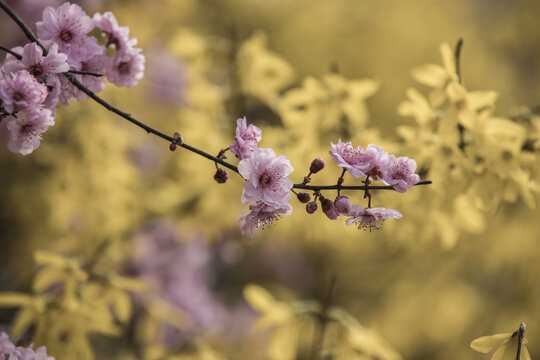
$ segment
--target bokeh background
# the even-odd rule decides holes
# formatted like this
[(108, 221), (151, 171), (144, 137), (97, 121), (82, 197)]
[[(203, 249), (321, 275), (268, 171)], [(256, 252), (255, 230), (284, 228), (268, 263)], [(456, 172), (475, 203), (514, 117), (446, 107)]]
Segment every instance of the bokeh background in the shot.
[[(527, 325), (528, 348), (533, 358), (539, 353), (540, 315), (539, 211), (536, 206), (540, 163), (538, 106), (540, 102), (539, 22), (540, 5), (537, 1), (465, 0), (448, 1), (259, 0), (190, 0), (80, 1), (87, 13), (112, 11), (139, 41), (146, 57), (145, 77), (134, 89), (108, 87), (101, 96), (164, 133), (180, 132), (187, 143), (215, 154), (233, 142), (236, 119), (243, 116), (264, 130), (261, 145), (289, 157), (295, 169), (290, 179), (300, 183), (314, 157), (323, 157), (328, 167), (312, 179), (315, 184), (333, 183), (340, 173), (329, 157), (330, 141), (345, 140), (364, 146), (373, 142), (393, 153), (418, 159), (422, 179), (433, 179), (434, 185), (413, 188), (405, 194), (375, 192), (374, 205), (395, 208), (405, 216), (369, 233), (326, 218), (321, 212), (309, 216), (299, 202), (293, 201), (294, 213), (250, 238), (240, 235), (238, 220), (248, 209), (240, 202), (243, 180), (234, 173), (225, 185), (214, 183), (215, 164), (184, 150), (170, 152), (166, 143), (141, 131), (87, 99), (59, 110), (56, 125), (49, 130), (37, 151), (27, 156), (0, 151), (0, 291), (29, 294), (34, 308), (24, 320), (13, 300), (0, 311), (2, 329), (12, 331), (14, 319), (24, 339), (46, 347), (55, 359), (309, 359), (313, 323), (298, 316), (286, 342), (274, 335), (286, 325), (277, 318), (265, 329), (252, 328), (260, 313), (246, 302), (244, 288), (250, 283), (265, 288), (283, 303), (268, 306), (274, 310), (298, 300), (323, 301), (333, 275), (337, 280), (331, 301), (386, 341), (383, 348), (392, 349), (406, 359), (488, 359), (470, 349), (469, 342), (478, 336), (515, 331), (523, 320)], [(441, 128), (445, 113), (459, 123), (459, 103), (451, 101), (434, 109), (404, 104), (411, 86), (428, 98), (432, 89), (416, 82), (410, 71), (428, 63), (441, 64), (440, 45), (446, 42), (453, 48), (459, 38), (465, 39), (460, 62), (463, 82), (469, 91), (487, 90), (499, 93), (474, 111), (477, 118), (505, 119), (496, 130), (485, 125), (492, 145), (482, 142), (482, 130), (468, 129), (469, 150), (460, 152), (455, 136)], [(60, 1), (8, 1), (30, 25), (36, 22), (46, 5), (58, 6)], [(5, 46), (23, 45), (27, 41), (7, 16), (0, 14), (0, 43)], [(397, 359), (391, 351), (370, 351), (370, 341), (353, 356), (337, 358)], [(344, 341), (338, 330), (327, 332), (326, 345), (337, 349)], [(83, 314), (94, 316), (110, 308), (112, 315), (100, 314), (100, 325), (92, 328)], [(362, 193), (347, 193), (355, 203), (363, 204)], [(51, 266), (61, 269), (41, 276), (41, 285), (35, 277)], [(509, 150), (513, 163), (504, 163), (503, 149)], [(149, 284), (145, 292), (134, 278)], [(65, 298), (60, 303), (50, 300), (59, 294)], [(37, 300), (57, 305), (35, 306)], [(81, 310), (89, 300), (94, 310)], [(430, 120), (421, 121), (423, 110)]]

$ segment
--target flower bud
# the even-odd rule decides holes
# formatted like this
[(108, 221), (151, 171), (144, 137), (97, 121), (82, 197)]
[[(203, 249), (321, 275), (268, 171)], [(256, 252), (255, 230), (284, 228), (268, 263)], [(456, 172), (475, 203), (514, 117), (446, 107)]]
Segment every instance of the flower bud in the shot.
[(311, 198), (311, 195), (309, 193), (305, 192), (301, 192), (297, 194), (297, 197), (300, 202), (305, 203), (309, 202)]
[(340, 196), (335, 199), (334, 204), (339, 213), (343, 214), (347, 214), (351, 211), (352, 207), (350, 200), (345, 196)]
[(314, 174), (318, 172), (324, 168), (325, 164), (324, 160), (321, 158), (317, 158), (313, 160), (310, 166), (310, 173)]
[(321, 196), (320, 200), (321, 202), (321, 206), (324, 213), (325, 211), (325, 213), (334, 207), (334, 203), (329, 199)]
[(340, 216), (340, 214), (336, 207), (332, 207), (332, 208), (325, 212), (325, 214), (329, 219), (334, 220), (338, 219)]
[(314, 201), (306, 204), (306, 210), (308, 214), (312, 214), (316, 211), (318, 207), (316, 201)]
[(169, 147), (170, 151), (175, 151), (177, 146), (174, 142), (170, 144)]
[(221, 168), (218, 168), (214, 176), (214, 179), (216, 182), (221, 184), (226, 182), (227, 181), (229, 177), (228, 173), (225, 169)]

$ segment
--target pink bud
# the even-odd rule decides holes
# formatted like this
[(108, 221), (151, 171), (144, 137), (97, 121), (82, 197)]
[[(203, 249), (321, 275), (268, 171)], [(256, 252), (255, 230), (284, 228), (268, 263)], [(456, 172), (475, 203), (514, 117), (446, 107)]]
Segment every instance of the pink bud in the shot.
[(312, 161), (312, 162), (309, 169), (312, 174), (314, 174), (318, 172), (324, 168), (325, 164), (324, 160), (321, 158), (317, 158)]
[(344, 214), (348, 214), (351, 210), (352, 206), (350, 200), (345, 196), (341, 196), (337, 197), (334, 203), (335, 206), (339, 212), (339, 213)]

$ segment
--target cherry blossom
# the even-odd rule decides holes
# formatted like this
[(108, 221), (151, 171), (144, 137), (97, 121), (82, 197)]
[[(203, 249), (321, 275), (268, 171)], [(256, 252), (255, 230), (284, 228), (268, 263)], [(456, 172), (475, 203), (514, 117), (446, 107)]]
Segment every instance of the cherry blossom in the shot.
[(251, 237), (255, 230), (260, 227), (269, 226), (282, 215), (290, 215), (292, 212), (292, 206), (288, 203), (278, 207), (270, 206), (261, 201), (259, 201), (249, 206), (250, 211), (248, 214), (240, 218), (238, 222), (244, 222), (241, 229), (242, 235), (249, 233)]
[(17, 113), (16, 116), (9, 116), (3, 119), (0, 124), (2, 131), (8, 138), (8, 142), (7, 146), (10, 151), (26, 155), (39, 147), (42, 133), (46, 131), (48, 127), (54, 125), (54, 118), (50, 110), (42, 108), (38, 108), (30, 111)]
[(407, 157), (401, 157), (397, 158), (393, 155), (389, 155), (388, 162), (384, 163), (383, 172), (383, 181), (388, 185), (392, 185), (396, 191), (402, 193), (414, 185), (419, 181), (419, 175), (414, 173), (417, 167), (416, 161)]
[(48, 93), (46, 86), (37, 82), (37, 81), (27, 70), (20, 70), (18, 72), (6, 75), (4, 78), (0, 80), (0, 98), (3, 102), (3, 106), (6, 111), (11, 113), (22, 110), (30, 110), (35, 108), (45, 101)]
[(253, 152), (257, 147), (262, 137), (262, 130), (256, 126), (251, 124), (247, 127), (247, 121), (245, 117), (237, 119), (236, 135), (234, 143), (230, 144), (230, 149), (236, 156), (238, 158), (242, 160), (250, 157)]
[(2, 68), (2, 71), (7, 74), (16, 72), (20, 70), (26, 70), (40, 82), (44, 82), (49, 75), (66, 72), (69, 70), (69, 66), (67, 62), (67, 55), (63, 53), (58, 53), (58, 45), (54, 42), (48, 50), (48, 54), (43, 57), (43, 49), (35, 43), (31, 43), (24, 46), (22, 53), (22, 59), (18, 60), (13, 57), (5, 62)]
[(367, 230), (378, 229), (382, 226), (382, 221), (390, 219), (395, 218), (399, 219), (402, 218), (402, 214), (395, 210), (391, 209), (387, 209), (382, 207), (370, 208), (364, 208), (360, 205), (352, 205), (352, 210), (346, 215), (351, 217), (346, 220), (346, 225), (357, 224), (359, 229), (363, 228)]
[(284, 206), (291, 197), (289, 193), (293, 186), (293, 182), (286, 177), (294, 170), (288, 159), (284, 156), (277, 156), (272, 149), (256, 148), (251, 157), (240, 161), (238, 165), (238, 169), (240, 173), (246, 180), (241, 198), (244, 203), (262, 201), (266, 204), (271, 206), (280, 207)]

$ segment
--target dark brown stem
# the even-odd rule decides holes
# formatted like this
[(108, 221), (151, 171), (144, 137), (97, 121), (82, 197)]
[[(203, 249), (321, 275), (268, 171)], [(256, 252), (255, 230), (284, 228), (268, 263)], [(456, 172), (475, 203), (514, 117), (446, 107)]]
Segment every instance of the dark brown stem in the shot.
[(340, 176), (337, 181), (337, 185), (338, 187), (337, 192), (337, 196), (339, 197), (341, 192), (343, 181), (344, 183), (344, 176), (347, 170), (347, 169), (344, 168)]
[[(463, 38), (459, 38), (455, 48), (454, 56), (455, 60), (455, 72), (458, 79), (458, 83), (463, 84), (461, 73), (460, 58), (461, 60), (461, 52), (463, 45)], [(464, 153), (466, 145), (465, 140), (465, 128), (460, 124), (458, 124), (459, 138), (458, 148)]]
[(69, 70), (68, 72), (72, 73), (73, 74), (85, 75), (89, 76), (98, 77), (103, 77), (103, 75), (98, 73), (89, 72), (76, 70)]
[(525, 323), (521, 323), (519, 329), (515, 332), (514, 332), (513, 336), (517, 336), (518, 338), (517, 352), (516, 356), (516, 360), (520, 360), (521, 355), (521, 351), (524, 337), (524, 333), (526, 328), (526, 324)]
[[(316, 185), (294, 184), (293, 188), (318, 191), (316, 190), (337, 190), (339, 187), (343, 190), (364, 190), (362, 191), (369, 190), (394, 190), (393, 186), (384, 185), (364, 186), (366, 185), (352, 186), (325, 185), (316, 186)], [(423, 185), (427, 185), (432, 184), (432, 180), (425, 180), (417, 183), (413, 186)]]
[(22, 59), (22, 55), (19, 54), (5, 47), (0, 45), (0, 50), (4, 51), (10, 54), (20, 60)]
[(329, 322), (328, 312), (332, 304), (332, 300), (334, 293), (336, 285), (337, 277), (336, 275), (332, 275), (329, 286), (327, 290), (326, 294), (323, 300), (321, 311), (318, 317), (319, 325), (314, 333), (313, 341), (311, 347), (311, 353), (309, 357), (310, 360), (316, 360), (322, 349), (323, 343), (328, 322)]

